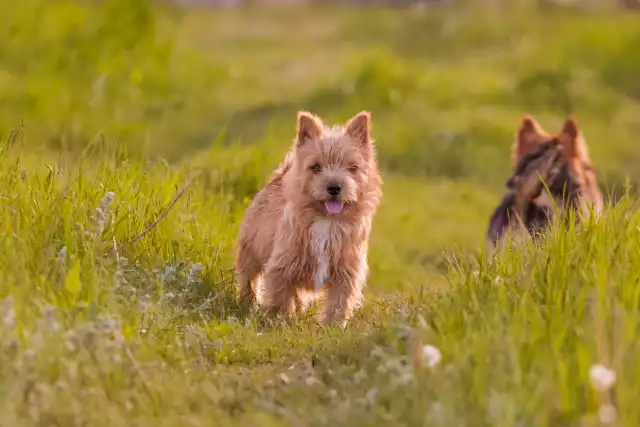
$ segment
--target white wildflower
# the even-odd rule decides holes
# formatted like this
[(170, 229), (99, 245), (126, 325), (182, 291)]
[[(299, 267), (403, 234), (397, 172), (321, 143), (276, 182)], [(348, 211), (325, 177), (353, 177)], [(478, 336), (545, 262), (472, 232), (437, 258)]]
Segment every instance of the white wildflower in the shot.
[(616, 372), (609, 368), (605, 366), (600, 364), (592, 365), (589, 372), (590, 379), (593, 386), (596, 391), (606, 391), (610, 389), (615, 383), (617, 378)]
[(601, 406), (598, 410), (598, 415), (599, 419), (602, 424), (610, 424), (614, 422), (617, 418), (617, 411), (615, 407), (611, 404), (606, 404)]
[(434, 346), (430, 345), (426, 345), (422, 347), (421, 353), (422, 359), (427, 367), (433, 368), (440, 363), (442, 357), (440, 351)]

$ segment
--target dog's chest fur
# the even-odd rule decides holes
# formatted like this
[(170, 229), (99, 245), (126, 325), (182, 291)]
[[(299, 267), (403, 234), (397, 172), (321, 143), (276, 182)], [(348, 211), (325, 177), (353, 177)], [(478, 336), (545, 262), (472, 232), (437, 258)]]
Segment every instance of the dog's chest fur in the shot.
[(310, 247), (312, 256), (315, 258), (316, 263), (313, 274), (313, 280), (316, 291), (318, 291), (322, 288), (329, 277), (330, 267), (334, 258), (340, 256), (346, 237), (350, 231), (348, 226), (339, 222), (328, 219), (316, 219), (310, 227)]

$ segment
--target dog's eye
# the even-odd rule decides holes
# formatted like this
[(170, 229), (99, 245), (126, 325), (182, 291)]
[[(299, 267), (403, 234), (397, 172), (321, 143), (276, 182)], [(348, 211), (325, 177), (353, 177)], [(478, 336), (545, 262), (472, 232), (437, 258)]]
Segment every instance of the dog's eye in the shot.
[(347, 169), (350, 173), (354, 174), (357, 173), (358, 169), (358, 166), (354, 165), (350, 165)]
[(322, 171), (322, 165), (318, 164), (315, 164), (310, 167), (310, 168), (314, 173), (318, 173)]

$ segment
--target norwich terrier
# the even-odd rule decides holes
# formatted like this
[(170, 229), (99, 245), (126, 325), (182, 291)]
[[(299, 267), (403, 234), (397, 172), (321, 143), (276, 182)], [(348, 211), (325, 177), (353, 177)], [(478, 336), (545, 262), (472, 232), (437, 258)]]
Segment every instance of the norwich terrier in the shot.
[(344, 326), (353, 313), (362, 303), (362, 294), (368, 272), (367, 255), (373, 217), (382, 197), (382, 180), (379, 172), (373, 140), (370, 135), (371, 127), (370, 112), (360, 112), (344, 126), (325, 127), (319, 118), (307, 112), (298, 112), (297, 135), (292, 148), (264, 188), (255, 196), (241, 223), (237, 246), (236, 267), (239, 283), (239, 301), (248, 305), (257, 302), (273, 314), (294, 315), (321, 294), (326, 294), (326, 305), (321, 321), (325, 324), (335, 321)]
[(556, 214), (560, 214), (569, 207), (587, 215), (593, 213), (598, 216), (603, 208), (604, 203), (591, 162), (585, 140), (574, 119), (567, 119), (560, 133), (554, 136), (546, 132), (535, 119), (527, 115), (522, 122), (512, 149), (512, 158), (516, 164), (514, 174), (507, 182), (508, 193), (491, 217), (487, 237), (488, 242), (494, 247), (508, 229), (519, 226), (527, 230), (528, 234), (532, 236), (537, 235), (556, 219)]

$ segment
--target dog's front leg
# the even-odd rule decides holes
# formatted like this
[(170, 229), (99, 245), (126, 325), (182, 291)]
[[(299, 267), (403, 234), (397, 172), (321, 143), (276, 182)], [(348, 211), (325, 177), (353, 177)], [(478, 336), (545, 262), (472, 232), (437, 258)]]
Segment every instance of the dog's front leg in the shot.
[(286, 270), (277, 266), (269, 266), (265, 272), (264, 279), (264, 296), (262, 305), (267, 311), (273, 315), (282, 314), (286, 316), (292, 316), (296, 314), (298, 308), (297, 287), (297, 280), (288, 275)]
[(321, 322), (324, 325), (334, 322), (338, 322), (343, 328), (352, 316), (355, 310), (362, 305), (363, 293), (367, 271), (366, 262), (362, 262), (358, 261), (358, 265), (352, 266), (341, 266), (333, 271), (327, 284), (327, 298), (325, 310)]

